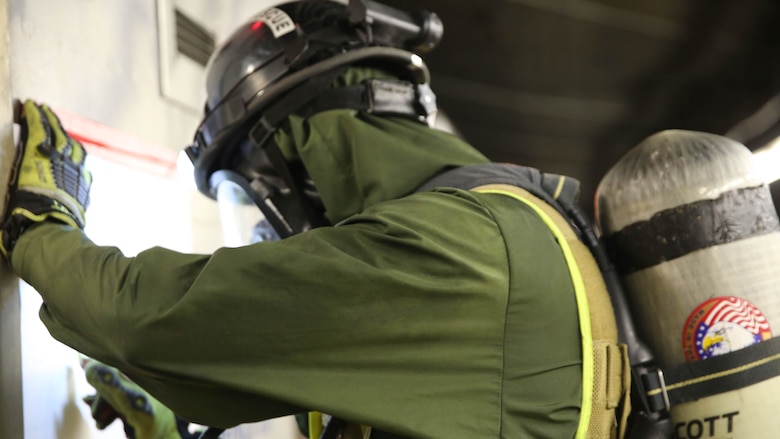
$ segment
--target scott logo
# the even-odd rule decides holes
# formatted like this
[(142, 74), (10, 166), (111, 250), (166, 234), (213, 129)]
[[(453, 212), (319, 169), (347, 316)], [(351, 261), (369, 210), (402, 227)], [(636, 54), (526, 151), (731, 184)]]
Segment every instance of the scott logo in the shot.
[(716, 437), (720, 438), (724, 438), (723, 434), (728, 434), (733, 432), (734, 423), (733, 418), (739, 414), (739, 411), (729, 413), (677, 423), (675, 426), (675, 439), (689, 439), (712, 438)]

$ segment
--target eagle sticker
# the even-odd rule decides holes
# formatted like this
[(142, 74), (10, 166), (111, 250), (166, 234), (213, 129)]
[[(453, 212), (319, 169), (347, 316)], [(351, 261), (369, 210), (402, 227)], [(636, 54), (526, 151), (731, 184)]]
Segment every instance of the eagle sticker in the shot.
[(747, 300), (731, 296), (713, 298), (699, 305), (689, 316), (683, 330), (683, 346), (685, 357), (688, 362), (706, 359), (715, 356), (735, 351), (768, 339), (772, 336), (769, 324), (761, 311), (753, 304)]

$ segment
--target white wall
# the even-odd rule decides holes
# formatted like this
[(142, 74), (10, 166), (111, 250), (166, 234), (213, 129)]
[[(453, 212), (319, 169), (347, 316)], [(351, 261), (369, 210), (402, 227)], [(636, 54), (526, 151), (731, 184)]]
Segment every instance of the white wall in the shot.
[[(190, 141), (199, 121), (199, 111), (160, 96), (157, 18), (157, 0), (8, 0), (8, 31), (12, 97), (33, 98), (130, 134), (147, 142), (178, 151)], [(149, 240), (182, 251), (210, 252), (222, 242), (214, 204), (181, 183), (92, 158), (90, 164), (95, 174), (93, 204), (88, 213), (88, 234), (101, 244), (117, 245), (129, 254), (139, 251)], [(41, 299), (26, 286), (22, 292), (22, 363), (25, 439), (61, 439), (120, 438), (124, 436), (118, 424), (103, 432), (95, 432), (86, 406), (80, 399), (92, 390), (84, 381), (74, 352), (51, 339), (36, 315)], [(158, 0), (176, 4), (191, 16), (209, 18), (204, 24), (214, 31), (218, 41), (226, 37), (235, 26), (272, 2), (243, 0), (220, 1), (200, 0)], [(293, 428), (290, 419), (229, 432), (227, 438), (291, 437)], [(128, 214), (129, 223), (120, 221), (125, 214), (121, 207), (123, 202), (130, 202), (141, 211), (165, 212), (168, 221)], [(195, 87), (190, 93), (200, 96), (203, 90)], [(149, 231), (166, 230), (160, 237)]]
[[(69, 110), (109, 126), (130, 132), (148, 141), (179, 150), (190, 140), (198, 122), (199, 110), (182, 107), (160, 97), (157, 28), (157, 2), (153, 0), (122, 1), (118, 0), (9, 0), (9, 31), (10, 35), (12, 88), (16, 97), (32, 97)], [(225, 38), (234, 27), (271, 2), (267, 0), (254, 1), (246, 0), (217, 1), (199, 0), (166, 0), (178, 4), (184, 10), (209, 19), (204, 24), (213, 30), (218, 40)], [(192, 94), (202, 96), (202, 89), (193, 89)]]

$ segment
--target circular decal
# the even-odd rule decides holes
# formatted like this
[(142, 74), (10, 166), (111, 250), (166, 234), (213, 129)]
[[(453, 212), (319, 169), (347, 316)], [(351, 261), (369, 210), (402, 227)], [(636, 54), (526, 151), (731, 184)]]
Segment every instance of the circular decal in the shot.
[(772, 336), (769, 325), (765, 317), (757, 307), (749, 301), (735, 297), (718, 297), (709, 300), (698, 306), (689, 316), (683, 330), (683, 349), (687, 361), (696, 361), (731, 352), (768, 339)]

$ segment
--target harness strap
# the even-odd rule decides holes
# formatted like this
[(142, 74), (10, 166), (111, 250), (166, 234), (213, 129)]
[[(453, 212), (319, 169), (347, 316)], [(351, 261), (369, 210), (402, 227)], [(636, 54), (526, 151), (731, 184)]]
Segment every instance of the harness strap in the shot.
[(682, 364), (672, 368), (658, 369), (656, 373), (646, 373), (641, 378), (646, 390), (646, 396), (650, 409), (654, 411), (666, 410), (677, 404), (742, 388), (780, 375), (780, 338), (773, 338), (739, 350), (704, 360)]
[(576, 438), (607, 438), (622, 437), (630, 407), (629, 395), (630, 383), (630, 370), (626, 345), (618, 343), (617, 329), (609, 295), (597, 264), (587, 247), (581, 241), (568, 221), (547, 202), (516, 186), (505, 184), (490, 184), (471, 189), (476, 192), (501, 194), (519, 200), (533, 209), (547, 225), (556, 238), (566, 258), (574, 287), (579, 316), (583, 355), (583, 390), (580, 421)]
[(426, 121), (437, 112), (435, 95), (427, 84), (413, 84), (406, 81), (391, 79), (369, 79), (358, 84), (328, 89), (306, 106), (295, 110), (297, 114), (307, 117), (320, 112), (334, 109), (347, 108), (377, 115), (396, 116), (402, 116), (422, 122)]

